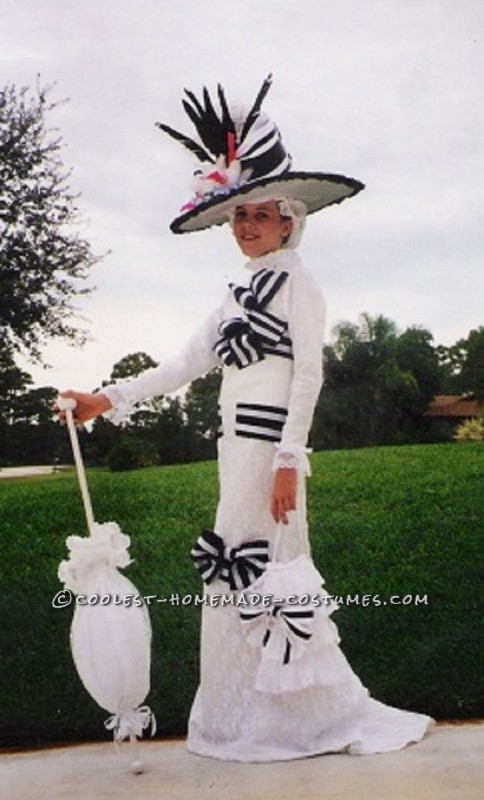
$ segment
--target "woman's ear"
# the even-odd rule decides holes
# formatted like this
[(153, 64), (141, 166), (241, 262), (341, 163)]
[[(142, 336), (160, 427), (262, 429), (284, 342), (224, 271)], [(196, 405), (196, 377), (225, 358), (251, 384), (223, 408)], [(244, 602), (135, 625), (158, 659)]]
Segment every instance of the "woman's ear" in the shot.
[(287, 244), (293, 229), (293, 220), (290, 218), (283, 218), (282, 237), (282, 243), (283, 245)]

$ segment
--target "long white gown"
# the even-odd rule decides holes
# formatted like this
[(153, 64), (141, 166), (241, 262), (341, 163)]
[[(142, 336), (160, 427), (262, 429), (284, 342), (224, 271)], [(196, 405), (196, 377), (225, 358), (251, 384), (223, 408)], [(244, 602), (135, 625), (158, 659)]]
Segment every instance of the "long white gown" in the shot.
[[(393, 708), (373, 699), (352, 670), (340, 648), (337, 628), (329, 613), (317, 613), (315, 633), (307, 645), (307, 656), (292, 662), (290, 670), (301, 672), (300, 688), (278, 691), (261, 691), (256, 685), (262, 649), (248, 645), (247, 631), (240, 619), (240, 608), (235, 605), (206, 605), (202, 608), (200, 682), (189, 719), (187, 748), (194, 753), (226, 760), (253, 762), (291, 759), (331, 752), (367, 754), (396, 750), (421, 739), (434, 722), (429, 716)], [(224, 364), (220, 401), (221, 435), (218, 441), (220, 496), (214, 527), (228, 549), (256, 539), (267, 539), (271, 553), (277, 529), (268, 507), (274, 470), (278, 466), (297, 466), (299, 512), (292, 514), (282, 536), (277, 561), (288, 563), (310, 553), (305, 512), (304, 484), (307, 461), (304, 450), (321, 382), (321, 352), (324, 322), (324, 305), (319, 288), (294, 251), (284, 249), (247, 263), (254, 277), (264, 271), (274, 278), (287, 272), (282, 283), (263, 310), (288, 326), (277, 354), (266, 353), (264, 358), (242, 366)], [(112, 420), (120, 420), (133, 403), (150, 396), (172, 391), (220, 363), (212, 348), (220, 339), (220, 323), (235, 318), (247, 319), (247, 311), (232, 291), (178, 357), (130, 382), (108, 388), (107, 393), (113, 405)], [(230, 594), (227, 584), (216, 577), (205, 590), (209, 594)], [(316, 653), (317, 669), (307, 666)], [(292, 356), (287, 358), (287, 336)]]

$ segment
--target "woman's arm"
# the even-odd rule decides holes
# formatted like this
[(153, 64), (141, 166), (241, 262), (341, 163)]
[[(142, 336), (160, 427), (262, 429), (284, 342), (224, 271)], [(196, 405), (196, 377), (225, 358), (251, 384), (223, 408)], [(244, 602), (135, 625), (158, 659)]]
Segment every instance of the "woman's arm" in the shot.
[(306, 453), (307, 440), (322, 382), (322, 353), (325, 319), (325, 305), (318, 285), (306, 270), (302, 269), (292, 274), (289, 288), (288, 325), (288, 332), (292, 342), (294, 358), (294, 372), (289, 395), (288, 412), (282, 435), (274, 461), (274, 469), (275, 473), (271, 499), (271, 511), (275, 520), (287, 524), (287, 512), (296, 508), (296, 499), (298, 474), (308, 474), (309, 468)]
[(101, 414), (105, 414), (113, 423), (118, 424), (124, 420), (135, 404), (150, 397), (170, 393), (191, 382), (219, 364), (219, 361), (212, 348), (218, 337), (218, 329), (222, 316), (220, 308), (215, 311), (195, 333), (178, 355), (166, 361), (157, 367), (146, 371), (134, 379), (105, 387), (99, 393), (89, 394), (72, 391), (61, 392), (61, 396), (74, 398), (78, 403), (73, 415), (76, 423), (80, 424)]
[(280, 460), (288, 467), (291, 452), (304, 453), (307, 444), (308, 434), (312, 424), (314, 410), (322, 384), (322, 352), (325, 322), (325, 304), (318, 284), (306, 270), (295, 273), (290, 287), (288, 322), (288, 332), (292, 342), (294, 361), (294, 371), (290, 389), (287, 418), (283, 429), (282, 438), (279, 448)]

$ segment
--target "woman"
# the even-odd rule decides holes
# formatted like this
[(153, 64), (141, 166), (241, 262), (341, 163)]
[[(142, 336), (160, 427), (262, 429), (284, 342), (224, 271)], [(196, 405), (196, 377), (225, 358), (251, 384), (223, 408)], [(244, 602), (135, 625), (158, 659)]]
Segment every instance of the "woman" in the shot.
[[(236, 116), (227, 106), (223, 92), (219, 86), (220, 117), (205, 90), (203, 105), (190, 92), (184, 105), (199, 134), (202, 146), (165, 125), (158, 126), (213, 166), (195, 175), (195, 195), (170, 227), (177, 233), (201, 229), (228, 221), (240, 250), (248, 259), (249, 282), (241, 287), (232, 285), (223, 301), (177, 357), (125, 384), (109, 386), (99, 394), (63, 393), (77, 400), (76, 418), (81, 423), (103, 412), (119, 423), (135, 403), (149, 396), (170, 393), (222, 363), (223, 379), (220, 396), (221, 435), (218, 441), (220, 496), (213, 532), (204, 532), (191, 552), (210, 594), (239, 600), (243, 593), (263, 581), (268, 555), (273, 559), (277, 534), (277, 564), (291, 565), (310, 553), (305, 515), (304, 481), (309, 469), (306, 453), (307, 437), (321, 384), (321, 356), (324, 322), (324, 304), (316, 282), (302, 264), (295, 250), (303, 232), (306, 215), (359, 192), (363, 184), (340, 175), (294, 172), (276, 126), (259, 111), (270, 84), (268, 78), (249, 113)], [(338, 645), (337, 628), (330, 619), (331, 607), (311, 615), (311, 633), (297, 612), (284, 616), (284, 659), (274, 665), (275, 685), (257, 683), (270, 634), (248, 636), (238, 604), (212, 603), (203, 606), (200, 684), (190, 715), (188, 747), (192, 752), (228, 760), (265, 761), (296, 758), (327, 752), (372, 753), (398, 749), (421, 738), (433, 722), (429, 717), (392, 708), (373, 700), (352, 671)], [(265, 624), (267, 613), (260, 609), (244, 618)], [(269, 619), (282, 618), (281, 606), (273, 605)]]

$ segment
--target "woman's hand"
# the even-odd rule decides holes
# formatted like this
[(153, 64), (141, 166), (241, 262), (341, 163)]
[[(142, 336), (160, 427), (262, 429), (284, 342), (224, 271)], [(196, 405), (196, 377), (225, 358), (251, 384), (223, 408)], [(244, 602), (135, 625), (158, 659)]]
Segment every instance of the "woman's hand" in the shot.
[[(102, 394), (101, 392), (93, 394), (76, 392), (68, 389), (68, 391), (60, 392), (60, 397), (74, 399), (77, 405), (73, 411), (73, 418), (76, 425), (81, 425), (87, 421), (101, 415), (112, 407), (110, 402), (106, 395)], [(58, 410), (60, 420), (65, 420), (65, 412)]]
[(271, 512), (276, 522), (279, 523), (288, 524), (287, 512), (291, 511), (296, 509), (296, 499), (297, 473), (296, 469), (290, 468), (280, 468), (275, 472), (271, 498)]

